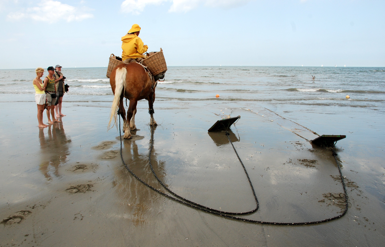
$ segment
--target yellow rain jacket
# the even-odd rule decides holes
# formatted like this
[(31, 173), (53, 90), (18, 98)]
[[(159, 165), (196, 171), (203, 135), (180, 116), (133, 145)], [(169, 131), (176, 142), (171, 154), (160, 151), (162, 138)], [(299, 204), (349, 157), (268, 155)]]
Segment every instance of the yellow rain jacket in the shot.
[(130, 58), (136, 59), (134, 58), (144, 58), (143, 53), (144, 53), (148, 50), (148, 46), (144, 44), (142, 40), (137, 35), (133, 34), (128, 34), (124, 36), (123, 36), (121, 40), (122, 40), (122, 51), (123, 49), (122, 55), (122, 59), (123, 61)]

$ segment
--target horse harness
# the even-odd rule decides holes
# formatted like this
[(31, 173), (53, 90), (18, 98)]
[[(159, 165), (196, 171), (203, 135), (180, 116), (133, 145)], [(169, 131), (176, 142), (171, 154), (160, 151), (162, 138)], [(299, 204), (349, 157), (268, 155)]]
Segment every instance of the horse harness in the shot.
[(157, 86), (157, 82), (154, 77), (150, 71), (147, 67), (148, 66), (143, 65), (142, 63), (143, 59), (138, 58), (136, 59), (127, 59), (122, 63), (128, 64), (134, 62), (138, 64), (143, 67), (143, 68), (148, 75), (152, 83), (151, 89), (154, 90), (155, 90), (156, 86)]

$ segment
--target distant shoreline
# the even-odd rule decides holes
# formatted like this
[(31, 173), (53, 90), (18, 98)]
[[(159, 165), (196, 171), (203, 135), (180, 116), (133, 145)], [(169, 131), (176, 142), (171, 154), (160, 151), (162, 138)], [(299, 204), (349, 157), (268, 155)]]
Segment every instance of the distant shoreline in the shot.
[[(215, 65), (217, 66), (211, 65), (207, 66), (201, 65), (194, 65), (188, 66), (190, 65), (185, 65), (179, 66), (171, 65), (167, 67), (173, 68), (178, 67), (193, 67), (197, 68), (202, 67), (208, 68), (207, 67), (215, 68), (222, 67), (227, 67), (231, 68), (238, 67), (249, 67), (258, 68), (256, 67), (265, 68), (367, 68), (385, 68), (385, 66), (349, 66), (343, 67), (345, 66), (336, 66), (338, 67), (332, 66), (261, 66), (255, 65), (257, 66), (248, 65), (242, 66), (244, 65), (227, 65), (223, 66)], [(98, 69), (103, 68), (107, 69), (107, 66), (103, 67), (65, 67), (65, 66), (62, 68), (67, 69)], [(5, 69), (1, 68), (0, 71), (3, 70), (33, 70), (37, 68), (17, 68)]]

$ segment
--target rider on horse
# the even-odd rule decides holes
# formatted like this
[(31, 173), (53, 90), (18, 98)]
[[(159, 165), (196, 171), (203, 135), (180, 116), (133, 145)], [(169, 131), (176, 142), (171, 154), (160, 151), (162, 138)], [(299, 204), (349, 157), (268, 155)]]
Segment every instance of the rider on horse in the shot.
[(129, 60), (125, 63), (128, 63), (133, 60), (135, 60), (139, 61), (147, 57), (143, 54), (148, 51), (148, 46), (144, 44), (142, 40), (138, 37), (140, 33), (141, 28), (138, 24), (134, 24), (130, 30), (129, 29), (128, 34), (122, 37), (122, 60), (124, 61)]
[[(156, 80), (148, 68), (141, 63), (141, 60), (147, 57), (144, 54), (148, 48), (138, 36), (141, 29), (139, 25), (134, 24), (127, 34), (122, 39), (122, 50), (123, 48), (122, 57), (123, 63), (120, 64), (113, 69), (110, 75), (110, 83), (114, 98), (111, 109), (110, 118), (108, 128), (110, 128), (112, 120), (114, 119), (113, 125), (116, 125), (117, 119), (117, 108), (119, 108), (119, 113), (124, 121), (123, 125), (124, 137), (126, 139), (130, 139), (131, 135), (130, 131), (136, 129), (135, 122), (135, 115), (137, 111), (137, 102), (143, 99), (147, 99), (149, 106), (149, 113), (151, 117), (150, 122), (150, 126), (156, 126), (157, 124), (153, 116), (154, 113), (153, 104), (155, 100), (155, 94)], [(129, 107), (126, 115), (123, 103), (124, 98), (129, 99)]]

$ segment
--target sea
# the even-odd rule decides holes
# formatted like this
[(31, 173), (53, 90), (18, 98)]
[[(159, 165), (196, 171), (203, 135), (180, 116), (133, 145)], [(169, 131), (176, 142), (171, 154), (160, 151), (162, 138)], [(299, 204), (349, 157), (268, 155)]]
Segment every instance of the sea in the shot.
[[(156, 91), (156, 100), (195, 101), (224, 101), (255, 102), (290, 105), (321, 106), (333, 106), (351, 108), (363, 108), (383, 112), (385, 108), (385, 68), (365, 67), (280, 67), (169, 67), (165, 80), (159, 82)], [(67, 78), (66, 83), (71, 87), (66, 99), (72, 101), (111, 101), (112, 93), (105, 67), (99, 68), (63, 68), (63, 73)], [(30, 95), (30, 101), (34, 100), (34, 89), (31, 83), (35, 77), (35, 69), (11, 69), (7, 70), (1, 69), (0, 74), (0, 93), (3, 99), (10, 95)], [(45, 72), (44, 77), (48, 74)]]

